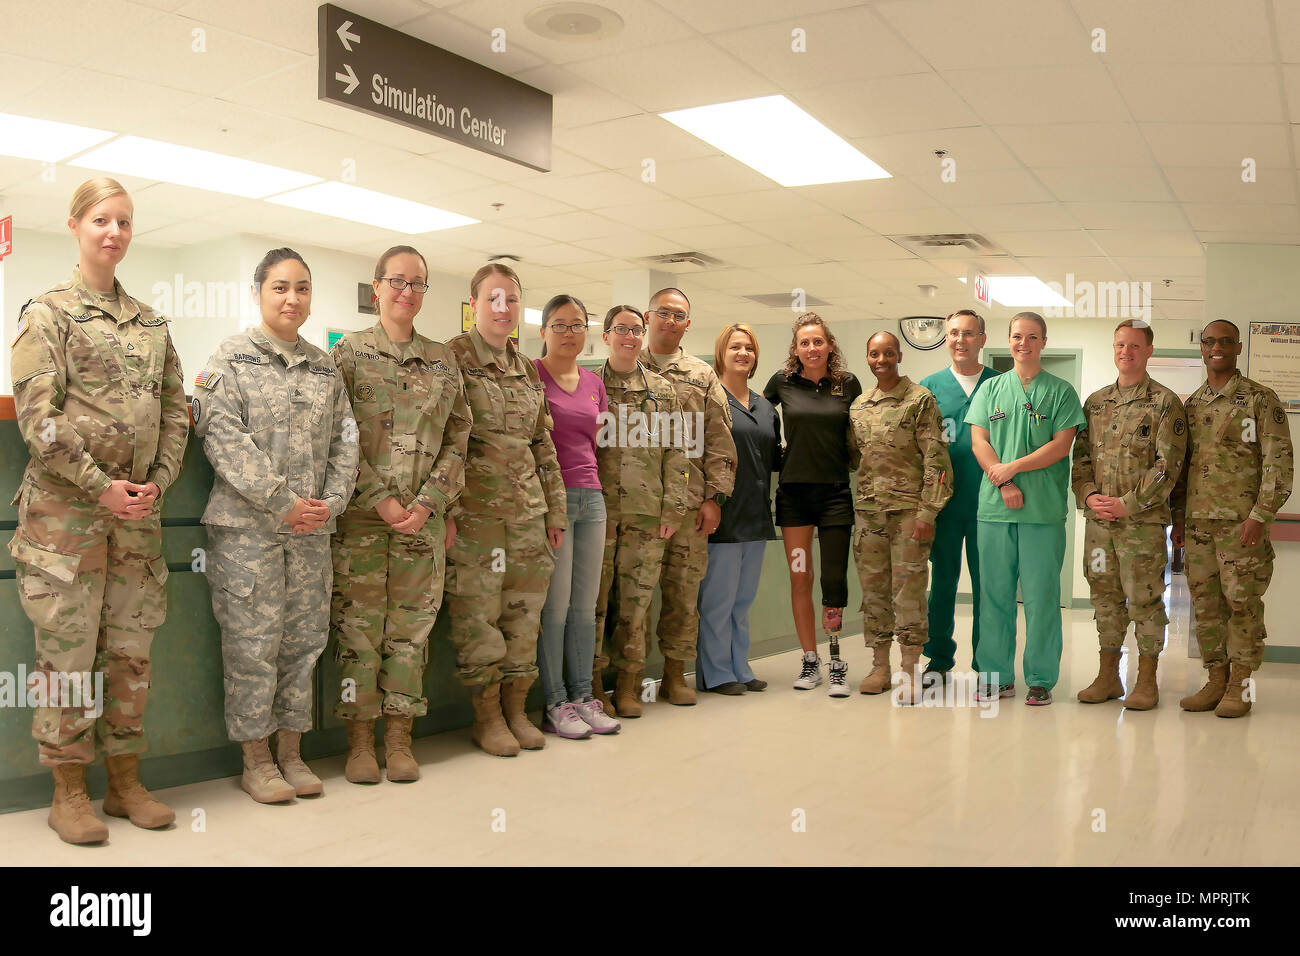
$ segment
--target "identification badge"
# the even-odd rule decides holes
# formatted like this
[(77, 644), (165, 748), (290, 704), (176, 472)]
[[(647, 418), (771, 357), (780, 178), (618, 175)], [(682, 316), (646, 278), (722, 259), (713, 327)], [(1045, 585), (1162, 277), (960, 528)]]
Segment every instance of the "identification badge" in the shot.
[(990, 422), (996, 421), (1002, 419), (1006, 417), (1005, 413), (999, 411), (992, 415), (988, 417)]

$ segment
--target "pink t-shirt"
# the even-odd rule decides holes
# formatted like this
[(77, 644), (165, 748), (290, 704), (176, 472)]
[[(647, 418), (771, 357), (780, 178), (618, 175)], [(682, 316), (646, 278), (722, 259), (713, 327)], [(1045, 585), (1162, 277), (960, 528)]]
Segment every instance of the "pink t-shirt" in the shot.
[(596, 436), (599, 414), (608, 411), (607, 395), (601, 377), (580, 366), (578, 386), (572, 395), (555, 382), (540, 359), (534, 361), (544, 386), (554, 425), (551, 433), (566, 488), (600, 489), (596, 457)]

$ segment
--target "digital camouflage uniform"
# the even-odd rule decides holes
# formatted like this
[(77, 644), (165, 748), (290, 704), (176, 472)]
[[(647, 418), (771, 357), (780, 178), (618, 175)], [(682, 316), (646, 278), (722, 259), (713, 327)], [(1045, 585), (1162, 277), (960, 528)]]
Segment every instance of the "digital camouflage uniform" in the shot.
[[(1091, 394), (1084, 404), (1086, 423), (1074, 442), (1071, 482), (1077, 503), (1085, 515), (1084, 572), (1089, 584), (1101, 649), (1120, 650), (1130, 621), (1134, 622), (1137, 645), (1142, 656), (1159, 657), (1168, 620), (1163, 601), (1165, 571), (1167, 563), (1166, 529), (1170, 522), (1169, 497), (1182, 470), (1187, 444), (1186, 419), (1176, 393), (1145, 375), (1141, 381), (1125, 388), (1113, 383)], [(1126, 516), (1111, 522), (1097, 517), (1083, 503), (1093, 493), (1122, 498)]]
[[(679, 349), (678, 355), (661, 367), (647, 348), (638, 357), (646, 368), (668, 380), (675, 391), (690, 436), (702, 418), (704, 429), (701, 457), (687, 458), (689, 481), (685, 497), (686, 519), (682, 528), (666, 544), (660, 578), (661, 607), (657, 628), (659, 648), (664, 658), (687, 662), (695, 660), (699, 629), (698, 590), (708, 566), (708, 534), (694, 526), (702, 502), (718, 494), (731, 495), (737, 454), (731, 431), (731, 414), (726, 394), (711, 365)], [(692, 441), (686, 441), (687, 450), (693, 447)]]
[[(1286, 414), (1274, 391), (1236, 372), (1220, 392), (1205, 382), (1185, 403), (1188, 431), (1187, 463), (1174, 491), (1172, 506), (1174, 524), (1185, 523), (1186, 571), (1195, 617), (1195, 633), (1205, 668), (1230, 661), (1257, 670), (1262, 662), (1265, 634), (1263, 597), (1271, 578), (1274, 553), (1268, 533), (1275, 515), (1292, 490), (1293, 451)], [(1264, 523), (1266, 528), (1259, 544), (1251, 548), (1240, 545), (1241, 523), (1248, 517)]]
[[(300, 337), (288, 363), (259, 326), (225, 339), (196, 378), (193, 405), (195, 431), (214, 470), (213, 488), (202, 520), (208, 531), (207, 573), (214, 613), (222, 633), (226, 727), (232, 741), (260, 741), (279, 729), (300, 732), (311, 730), (311, 673), (328, 637), (331, 585), (330, 536), (353, 491), (358, 455), (357, 430), (343, 381), (329, 355)], [(298, 499), (318, 498), (329, 505), (330, 518), (311, 533), (295, 534), (283, 520)]]
[(154, 630), (165, 621), (167, 565), (161, 551), (160, 496), (151, 515), (138, 521), (121, 521), (97, 501), (115, 479), (156, 484), (163, 495), (179, 474), (189, 432), (182, 370), (164, 318), (127, 294), (116, 280), (112, 296), (90, 291), (76, 268), (70, 279), (24, 305), (12, 345), (11, 366), (17, 423), (31, 456), (16, 496), (19, 522), (10, 543), (21, 603), (35, 630), (36, 672), (49, 674), (104, 674), (103, 712), (97, 721), (88, 702), (50, 697), (46, 703), (78, 703), (77, 707), (36, 707), (32, 723), (42, 765), (92, 762), (97, 747), (109, 756), (142, 753), (146, 748), (142, 721), (151, 680), (150, 651)]
[(540, 622), (554, 560), (545, 529), (567, 529), (566, 492), (550, 433), (552, 422), (537, 368), (508, 341), (503, 350), (493, 350), (475, 328), (447, 342), (459, 366), (472, 419), (466, 455), (464, 490), (450, 512), (457, 523), (457, 537), (447, 556), (446, 599), (451, 616), (451, 638), (457, 653), (458, 676), (467, 687), (537, 677), (536, 651)]
[[(428, 658), (428, 639), (442, 601), (445, 566), (445, 512), (463, 486), (466, 445), (471, 422), (455, 358), (447, 347), (415, 332), (410, 343), (394, 344), (379, 322), (373, 328), (344, 335), (331, 351), (351, 398), (359, 439), (358, 477), (352, 502), (340, 518), (332, 547), (334, 567), (331, 631), (343, 686), (334, 708), (336, 717), (368, 721), (385, 714), (416, 718), (428, 712), (422, 682)], [(394, 531), (374, 509), (389, 496), (406, 509), (420, 503), (431, 512), (423, 527), (413, 535)]]
[[(621, 443), (616, 435), (598, 434), (596, 458), (607, 513), (605, 547), (595, 613), (594, 673), (601, 673), (611, 662), (620, 670), (639, 675), (644, 671), (648, 639), (648, 622), (654, 589), (658, 582), (666, 543), (659, 535), (660, 524), (672, 525), (682, 535), (687, 522), (686, 497), (689, 472), (685, 453), (673, 434), (638, 435), (629, 428), (627, 441)], [(614, 421), (625, 415), (633, 423), (641, 412), (648, 416), (681, 412), (674, 389), (666, 379), (641, 367), (626, 374), (617, 372), (606, 362), (601, 374), (607, 392), (609, 413)], [(614, 609), (609, 654), (603, 652), (607, 612), (612, 603)]]
[(896, 633), (899, 644), (925, 645), (928, 636), (926, 593), (930, 542), (911, 539), (917, 519), (932, 525), (953, 493), (952, 468), (934, 395), (903, 375), (893, 389), (883, 393), (878, 386), (858, 397), (850, 408), (847, 437), (851, 467), (855, 474), (854, 508), (857, 519), (852, 546), (861, 585), (865, 646), (888, 645)]

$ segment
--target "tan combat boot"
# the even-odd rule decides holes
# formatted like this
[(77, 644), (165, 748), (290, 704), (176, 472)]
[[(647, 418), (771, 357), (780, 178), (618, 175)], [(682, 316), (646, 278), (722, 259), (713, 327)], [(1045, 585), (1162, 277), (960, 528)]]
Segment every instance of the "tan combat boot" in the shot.
[(384, 740), (386, 760), (386, 773), (390, 782), (408, 782), (418, 780), (420, 776), (419, 766), (411, 752), (411, 737), (413, 718), (386, 714)]
[(472, 734), (472, 741), (489, 755), (516, 757), (521, 749), (519, 743), (512, 734), (503, 716), (501, 700), (502, 685), (498, 682), (471, 689), (471, 699), (475, 716)]
[(638, 718), (642, 716), (642, 709), (640, 696), (641, 690), (641, 672), (619, 670), (617, 678), (617, 682), (614, 697), (615, 713), (620, 718)]
[(47, 823), (65, 843), (84, 844), (106, 841), (108, 837), (108, 830), (104, 823), (95, 816), (86, 790), (84, 778), (84, 764), (62, 764), (51, 767), (55, 783), (54, 795)]
[(892, 687), (892, 678), (889, 661), (892, 642), (884, 642), (873, 647), (873, 668), (860, 684), (860, 693), (865, 694), (880, 694)]
[(615, 714), (615, 708), (613, 702), (605, 690), (603, 684), (603, 678), (602, 673), (598, 670), (593, 670), (592, 693), (594, 698), (600, 701), (605, 713), (611, 715)]
[(276, 733), (276, 759), (281, 775), (288, 784), (294, 788), (297, 797), (322, 795), (323, 791), (323, 784), (301, 757), (300, 750), (301, 732), (281, 728)]
[(345, 767), (345, 778), (350, 782), (361, 784), (374, 784), (380, 782), (380, 770), (375, 756), (374, 737), (374, 719), (366, 720), (344, 719), (347, 731), (348, 751)]
[(917, 672), (917, 665), (919, 661), (923, 645), (916, 645), (904, 644), (901, 648), (901, 669), (903, 674), (900, 690), (900, 694), (897, 700), (899, 705), (909, 706), (921, 702), (922, 686), (920, 676)]
[(1191, 712), (1202, 712), (1215, 709), (1225, 693), (1228, 676), (1228, 663), (1211, 665), (1207, 669), (1207, 682), (1203, 688), (1195, 694), (1180, 699), (1180, 707), (1184, 710)]
[(169, 807), (157, 800), (143, 787), (138, 778), (139, 757), (135, 754), (107, 756), (108, 789), (103, 804), (103, 813), (116, 817), (127, 817), (136, 826), (147, 829), (154, 829), (168, 826), (174, 822), (175, 814)]
[(1251, 668), (1233, 661), (1230, 666), (1230, 676), (1227, 682), (1225, 692), (1214, 711), (1216, 716), (1228, 718), (1245, 716), (1250, 712), (1252, 704), (1250, 700), (1243, 700), (1243, 682), (1251, 676)]
[(509, 731), (522, 749), (539, 750), (545, 748), (545, 736), (528, 718), (525, 711), (525, 703), (528, 690), (534, 682), (532, 678), (517, 678), (504, 682), (501, 694), (502, 708)]
[(260, 740), (240, 742), (245, 764), (240, 786), (258, 803), (277, 803), (291, 800), (295, 794), (294, 788), (282, 777), (273, 760), (269, 749), (268, 740), (265, 738)]
[(1124, 696), (1124, 687), (1119, 675), (1120, 649), (1101, 648), (1098, 675), (1090, 685), (1077, 693), (1077, 700), (1086, 703), (1099, 703)]
[(681, 706), (688, 706), (697, 704), (696, 690), (686, 682), (684, 675), (684, 660), (665, 659), (663, 677), (660, 689), (660, 699), (665, 699), (671, 704)]
[(1158, 657), (1139, 656), (1139, 670), (1136, 685), (1124, 699), (1124, 708), (1143, 711), (1155, 708), (1159, 700), (1157, 681), (1157, 673)]

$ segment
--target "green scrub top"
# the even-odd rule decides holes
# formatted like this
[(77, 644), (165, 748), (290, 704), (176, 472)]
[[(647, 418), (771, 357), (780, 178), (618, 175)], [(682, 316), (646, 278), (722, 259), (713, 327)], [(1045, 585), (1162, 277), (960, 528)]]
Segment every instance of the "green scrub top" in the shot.
[(973, 398), (985, 381), (999, 375), (994, 369), (984, 365), (974, 391), (968, 396), (950, 367), (921, 379), (920, 384), (932, 392), (938, 404), (946, 435), (952, 436), (947, 446), (953, 470), (954, 494), (943, 510), (950, 517), (975, 519), (978, 505), (978, 489), (987, 479), (972, 452), (970, 426), (966, 422), (966, 416)]
[[(1049, 443), (1054, 434), (1065, 429), (1082, 427), (1086, 420), (1078, 395), (1068, 382), (1041, 370), (1025, 390), (1013, 368), (980, 385), (974, 394), (965, 422), (988, 429), (991, 445), (1001, 462), (1008, 462), (1025, 456)], [(1066, 519), (1071, 458), (1068, 454), (1047, 468), (1016, 474), (1014, 481), (1024, 497), (1024, 507), (1012, 510), (1006, 506), (998, 489), (983, 475), (979, 486), (978, 519), (982, 521), (1041, 524), (1060, 524)]]

